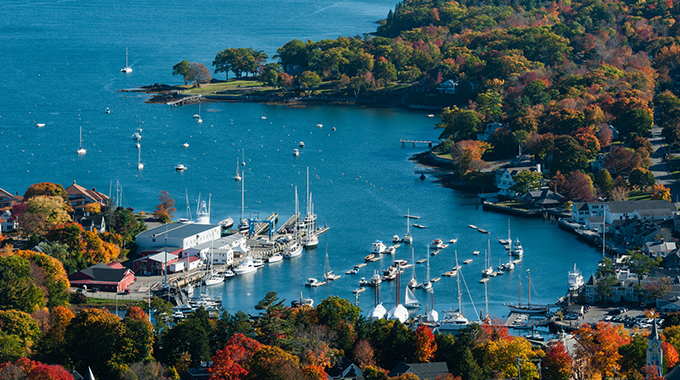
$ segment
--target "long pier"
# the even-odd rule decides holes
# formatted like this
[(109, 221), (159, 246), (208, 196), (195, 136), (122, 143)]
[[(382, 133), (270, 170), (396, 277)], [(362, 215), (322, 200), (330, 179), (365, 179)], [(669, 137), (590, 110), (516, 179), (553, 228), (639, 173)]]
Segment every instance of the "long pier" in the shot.
[(193, 95), (195, 96), (190, 96), (182, 97), (176, 100), (175, 100), (165, 103), (173, 107), (199, 102), (203, 97), (202, 95)]
[(402, 142), (402, 147), (405, 147), (406, 143), (410, 143), (415, 147), (417, 143), (428, 144), (428, 147), (432, 147), (434, 143), (437, 143), (435, 141), (425, 140), (412, 140), (400, 139), (401, 144)]

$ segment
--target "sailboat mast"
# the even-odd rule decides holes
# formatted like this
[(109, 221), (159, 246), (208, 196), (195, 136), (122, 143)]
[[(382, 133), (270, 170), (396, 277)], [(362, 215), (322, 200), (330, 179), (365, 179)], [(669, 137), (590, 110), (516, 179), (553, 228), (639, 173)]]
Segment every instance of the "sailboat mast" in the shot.
[(519, 293), (519, 302), (518, 306), (521, 306), (521, 276), (522, 275), (518, 276), (519, 282), (519, 287), (518, 285)]
[(528, 304), (529, 308), (531, 304), (531, 281), (530, 272), (531, 271), (527, 270), (528, 274)]
[(412, 246), (412, 269), (413, 267), (412, 274), (412, 278), (416, 278), (415, 262), (414, 249)]
[(243, 172), (242, 181), (242, 186), (241, 193), (242, 191), (241, 208), (241, 221), (245, 220), (244, 219), (244, 191), (245, 175), (245, 171)]

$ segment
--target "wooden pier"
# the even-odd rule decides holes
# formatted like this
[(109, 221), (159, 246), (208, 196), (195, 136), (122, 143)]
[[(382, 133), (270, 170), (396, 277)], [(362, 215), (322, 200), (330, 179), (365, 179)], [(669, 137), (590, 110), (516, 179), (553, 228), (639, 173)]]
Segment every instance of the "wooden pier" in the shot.
[(203, 97), (202, 95), (196, 95), (192, 96), (188, 96), (179, 98), (179, 99), (168, 102), (167, 104), (173, 107), (200, 102)]
[(402, 147), (405, 147), (406, 143), (411, 143), (413, 147), (415, 147), (417, 143), (428, 144), (428, 148), (429, 146), (431, 148), (435, 142), (436, 141), (424, 140), (410, 140), (400, 139), (401, 144), (402, 142)]

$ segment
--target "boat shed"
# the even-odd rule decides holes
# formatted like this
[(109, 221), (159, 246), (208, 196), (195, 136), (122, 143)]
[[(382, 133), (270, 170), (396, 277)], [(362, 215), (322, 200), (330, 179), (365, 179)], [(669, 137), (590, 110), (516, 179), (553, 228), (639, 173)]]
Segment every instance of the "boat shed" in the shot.
[(172, 253), (161, 252), (138, 259), (133, 262), (133, 266), (135, 273), (142, 275), (161, 275), (165, 274), (165, 268), (178, 261), (178, 256)]
[(97, 288), (103, 291), (121, 292), (134, 282), (135, 278), (135, 274), (132, 270), (125, 268), (119, 263), (104, 264), (100, 263), (72, 274), (67, 277), (72, 287), (88, 288), (90, 289)]
[[(192, 248), (205, 243), (209, 243), (221, 237), (221, 227), (218, 225), (208, 225), (189, 223), (169, 223), (140, 233), (136, 237), (136, 244), (144, 249), (157, 248), (164, 250), (168, 248), (174, 248), (185, 249)], [(169, 250), (174, 251), (174, 249)]]

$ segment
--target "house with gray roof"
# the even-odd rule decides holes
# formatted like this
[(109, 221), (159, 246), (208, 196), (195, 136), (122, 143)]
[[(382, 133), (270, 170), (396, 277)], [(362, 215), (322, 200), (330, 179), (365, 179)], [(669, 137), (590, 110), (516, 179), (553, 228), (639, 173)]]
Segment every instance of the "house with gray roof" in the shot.
[(418, 376), (420, 380), (435, 380), (439, 376), (443, 376), (449, 373), (448, 367), (446, 362), (415, 363), (408, 363), (400, 362), (388, 375), (388, 377), (396, 377), (408, 373), (412, 373)]
[(644, 201), (623, 201), (609, 202), (605, 203), (605, 215), (607, 223), (611, 224), (615, 220), (622, 220), (627, 218), (645, 220), (667, 220), (674, 219), (677, 209), (676, 205), (664, 200), (648, 200)]
[(585, 224), (586, 219), (590, 217), (600, 217), (604, 216), (604, 206), (605, 202), (595, 201), (591, 202), (574, 202), (572, 206), (572, 215), (571, 219), (575, 222), (582, 224)]
[(348, 359), (344, 357), (339, 357), (336, 361), (334, 365), (326, 370), (327, 379), (338, 380), (352, 379), (357, 380), (363, 380), (364, 378), (362, 370), (356, 365)]

